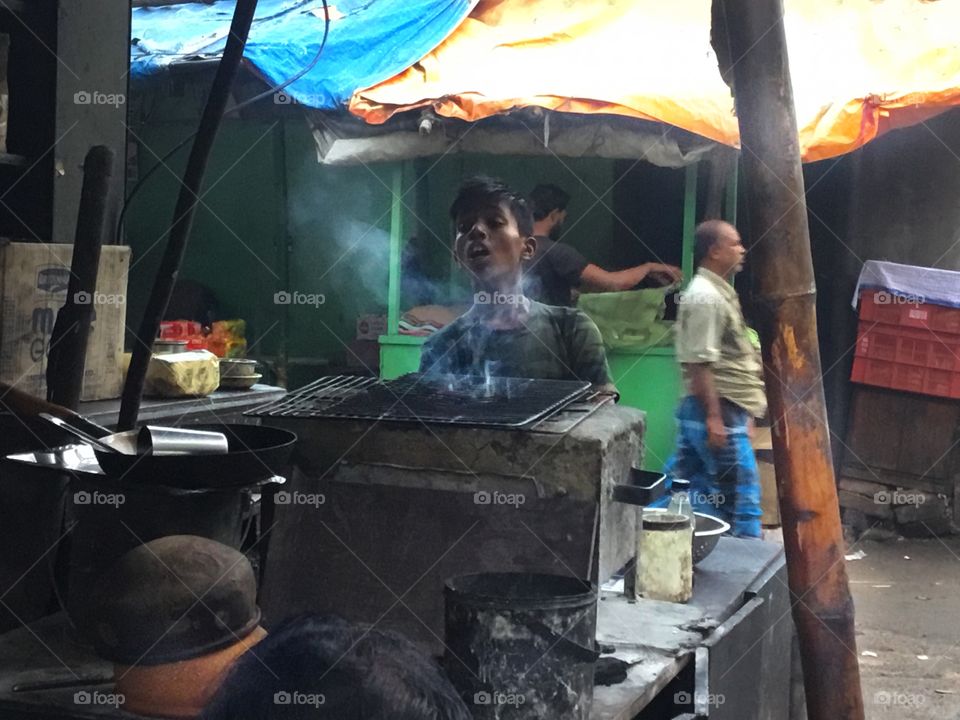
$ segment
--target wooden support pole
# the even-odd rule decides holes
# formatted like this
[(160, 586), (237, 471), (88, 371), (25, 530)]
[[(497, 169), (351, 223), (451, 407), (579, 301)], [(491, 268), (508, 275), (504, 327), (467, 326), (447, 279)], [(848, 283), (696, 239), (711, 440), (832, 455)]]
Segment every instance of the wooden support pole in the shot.
[(727, 46), (717, 48), (722, 74), (733, 82), (741, 138), (746, 219), (747, 262), (752, 265), (773, 432), (773, 444), (793, 612), (799, 636), (809, 720), (862, 720), (864, 713), (854, 632), (854, 615), (844, 560), (844, 549), (821, 373), (815, 312), (815, 287), (797, 129), (784, 33), (782, 0), (714, 0), (714, 40), (727, 41)]

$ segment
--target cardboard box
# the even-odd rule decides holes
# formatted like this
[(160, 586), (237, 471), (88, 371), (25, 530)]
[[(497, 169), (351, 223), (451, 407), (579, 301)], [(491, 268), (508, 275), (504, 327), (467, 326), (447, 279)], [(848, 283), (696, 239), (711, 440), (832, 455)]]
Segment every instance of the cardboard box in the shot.
[(356, 340), (378, 340), (380, 336), (387, 333), (387, 318), (383, 315), (366, 314), (357, 318), (357, 329)]
[[(0, 246), (0, 380), (38, 397), (46, 397), (46, 371), (49, 342), (58, 311), (66, 301), (73, 247), (69, 244), (7, 243)], [(82, 400), (119, 398), (122, 388), (121, 356), (123, 349), (126, 309), (127, 277), (130, 259), (130, 248), (125, 246), (103, 246), (100, 259), (97, 290), (88, 300), (94, 304), (94, 320), (89, 337), (82, 392)]]

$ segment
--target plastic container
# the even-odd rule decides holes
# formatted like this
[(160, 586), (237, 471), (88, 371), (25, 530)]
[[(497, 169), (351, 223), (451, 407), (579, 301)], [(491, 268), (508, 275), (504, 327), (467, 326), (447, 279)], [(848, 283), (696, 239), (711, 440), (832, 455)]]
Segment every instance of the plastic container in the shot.
[(692, 597), (693, 585), (693, 526), (691, 516), (662, 512), (643, 512), (642, 525), (638, 532), (637, 542), (636, 581), (636, 597), (671, 602), (687, 602)]

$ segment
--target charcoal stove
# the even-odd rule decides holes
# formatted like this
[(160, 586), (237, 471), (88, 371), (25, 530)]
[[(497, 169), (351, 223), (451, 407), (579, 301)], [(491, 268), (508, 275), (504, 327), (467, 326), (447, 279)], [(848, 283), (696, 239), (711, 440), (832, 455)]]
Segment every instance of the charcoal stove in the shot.
[(298, 433), (294, 472), (287, 488), (277, 495), (276, 524), (269, 550), (261, 604), (269, 623), (298, 612), (321, 611), (400, 630), (439, 652), (443, 633), (443, 582), (451, 576), (477, 572), (541, 572), (573, 575), (603, 582), (634, 555), (636, 523), (634, 508), (612, 501), (613, 488), (639, 460), (644, 413), (614, 404), (610, 396), (593, 394), (587, 383), (509, 378), (483, 379), (413, 374), (392, 381), (344, 376), (324, 378), (250, 413)]

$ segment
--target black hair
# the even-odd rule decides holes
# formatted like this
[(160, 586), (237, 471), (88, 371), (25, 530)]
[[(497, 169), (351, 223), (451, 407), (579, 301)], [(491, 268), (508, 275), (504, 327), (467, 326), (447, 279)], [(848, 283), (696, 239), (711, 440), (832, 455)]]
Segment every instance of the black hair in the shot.
[(560, 187), (552, 184), (539, 184), (531, 191), (529, 195), (534, 221), (541, 221), (554, 210), (566, 210), (571, 196)]
[(214, 697), (202, 713), (201, 720), (471, 720), (467, 708), (434, 661), (400, 634), (346, 621), (333, 616), (305, 615), (284, 622), (238, 659)]
[(455, 221), (460, 214), (483, 205), (490, 203), (507, 205), (514, 217), (521, 236), (526, 237), (533, 236), (533, 219), (526, 199), (514, 191), (500, 180), (485, 176), (476, 176), (466, 180), (461, 184), (456, 197), (450, 207), (450, 217)]
[(706, 258), (709, 253), (711, 248), (720, 240), (722, 232), (725, 228), (732, 227), (730, 224), (721, 220), (713, 219), (702, 222), (695, 228), (694, 237), (694, 250), (693, 257), (694, 267), (699, 267), (702, 261)]

